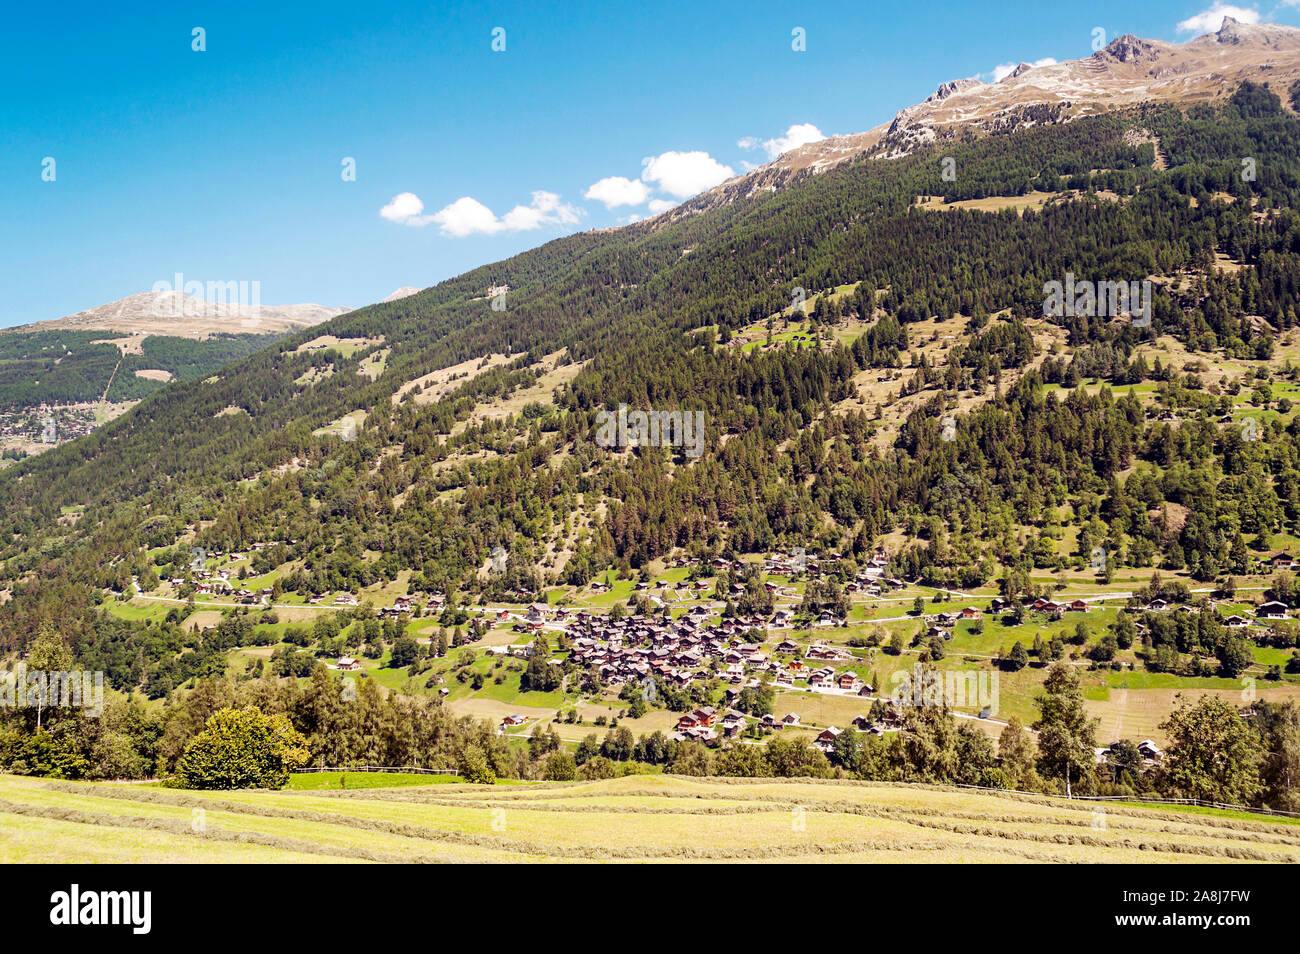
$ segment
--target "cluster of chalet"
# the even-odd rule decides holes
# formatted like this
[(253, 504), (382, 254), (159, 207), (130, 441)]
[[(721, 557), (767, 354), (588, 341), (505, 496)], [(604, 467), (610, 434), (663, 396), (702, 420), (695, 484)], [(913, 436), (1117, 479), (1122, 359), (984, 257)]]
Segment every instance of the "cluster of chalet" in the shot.
[(854, 580), (845, 584), (845, 591), (851, 593), (861, 592), (871, 596), (878, 596), (887, 591), (903, 589), (906, 584), (902, 580), (887, 576), (888, 564), (888, 555), (881, 550), (872, 556), (865, 567), (860, 569)]
[[(597, 669), (603, 683), (616, 686), (630, 682), (646, 683), (655, 678), (682, 689), (697, 680), (717, 676), (733, 685), (728, 691), (731, 702), (745, 686), (757, 686), (765, 677), (778, 686), (793, 687), (795, 679), (812, 675), (805, 664), (797, 659), (786, 664), (770, 655), (760, 644), (746, 641), (745, 632), (772, 624), (760, 617), (740, 617), (709, 624), (710, 610), (696, 605), (679, 619), (633, 616), (617, 618), (580, 611), (570, 617), (563, 609), (553, 616), (568, 631), (572, 661), (580, 667)], [(850, 658), (846, 650), (817, 643), (806, 649), (788, 638), (775, 647), (776, 654), (804, 654), (809, 660), (830, 661)], [(855, 692), (862, 687), (854, 674), (840, 675), (827, 668), (830, 685)], [(527, 630), (543, 626), (548, 614), (530, 611), (527, 620), (515, 626)]]
[(568, 624), (572, 660), (579, 666), (598, 669), (602, 681), (610, 685), (644, 681), (657, 677), (682, 689), (697, 679), (712, 677), (716, 665), (719, 676), (737, 686), (756, 685), (764, 673), (775, 682), (788, 673), (756, 644), (744, 641), (744, 632), (767, 625), (761, 617), (735, 618), (705, 625), (711, 611), (697, 605), (680, 619), (631, 616), (616, 619), (579, 611)]
[[(1027, 607), (1031, 611), (1045, 614), (1052, 619), (1060, 619), (1065, 613), (1076, 612), (1087, 612), (1089, 608), (1088, 604), (1081, 599), (1059, 602), (1047, 599), (1039, 598)], [(999, 613), (1011, 607), (1011, 601), (998, 597), (990, 601), (990, 612)], [(979, 615), (977, 610), (973, 616), (965, 616), (965, 618), (975, 618)], [(964, 615), (970, 608), (962, 611)]]
[[(1285, 620), (1289, 618), (1289, 605), (1279, 601), (1267, 601), (1258, 605), (1255, 610), (1255, 617), (1259, 620)], [(1163, 612), (1169, 610), (1191, 612), (1192, 608), (1183, 604), (1173, 604), (1161, 598), (1155, 598), (1141, 608), (1150, 612)], [(1238, 614), (1233, 614), (1222, 620), (1228, 628), (1244, 628), (1252, 625), (1252, 620), (1248, 617)]]
[[(854, 718), (851, 724), (856, 731), (880, 735), (886, 732), (898, 731), (902, 725), (901, 713), (893, 701), (886, 701), (882, 718), (875, 722), (865, 715), (860, 715)], [(820, 732), (813, 741), (814, 746), (824, 753), (829, 755), (834, 749), (836, 741), (844, 730), (834, 726), (830, 726)], [(792, 716), (785, 716), (787, 721)], [(794, 716), (796, 724), (798, 719)]]
[[(768, 730), (777, 731), (801, 727), (801, 716), (792, 712), (778, 718), (770, 712), (757, 719), (732, 708), (721, 714), (712, 707), (705, 705), (679, 717), (675, 732), (669, 737), (678, 741), (693, 740), (707, 743), (721, 738), (732, 740), (738, 737), (748, 724), (756, 724)], [(866, 715), (857, 716), (852, 723), (856, 730), (880, 735), (888, 731), (895, 731), (903, 724), (897, 709), (891, 701), (885, 707), (883, 719), (874, 722)], [(833, 726), (822, 731), (814, 740), (814, 746), (826, 753), (832, 752), (836, 738), (844, 731)]]
[[(411, 614), (417, 601), (414, 597), (402, 595), (395, 598), (393, 605), (379, 608), (378, 613), (381, 618), (400, 618)], [(333, 603), (334, 607), (354, 607), (360, 605), (360, 598), (349, 592), (336, 594)], [(425, 610), (440, 612), (447, 602), (442, 594), (433, 594), (425, 601)], [(315, 595), (308, 598), (309, 605), (320, 605), (324, 600), (324, 596)]]
[(38, 407), (0, 412), (0, 438), (6, 441), (21, 440), (51, 444), (55, 444), (85, 436), (93, 432), (96, 426), (92, 412), (77, 408), (57, 407), (42, 404)]

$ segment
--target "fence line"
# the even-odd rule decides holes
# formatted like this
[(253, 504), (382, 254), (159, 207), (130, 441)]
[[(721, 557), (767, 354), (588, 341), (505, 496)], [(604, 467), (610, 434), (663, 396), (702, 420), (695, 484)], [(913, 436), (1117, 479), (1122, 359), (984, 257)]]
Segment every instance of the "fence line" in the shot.
[(977, 785), (958, 783), (956, 787), (1005, 794), (1017, 794), (1042, 798), (1051, 798), (1072, 801), (1109, 801), (1177, 805), (1186, 805), (1261, 814), (1300, 818), (1300, 812), (1293, 812), (1262, 807), (1252, 807), (1193, 798), (1163, 798), (1134, 795), (1077, 795), (1069, 796), (1049, 793), (1029, 792), (1011, 789), (1001, 789)]
[(396, 772), (412, 774), (444, 775), (459, 776), (459, 771), (455, 769), (437, 769), (409, 766), (385, 766), (363, 765), (342, 767), (334, 766), (319, 766), (305, 767), (293, 770), (297, 774), (332, 772), (352, 772), (356, 773), (379, 772)]

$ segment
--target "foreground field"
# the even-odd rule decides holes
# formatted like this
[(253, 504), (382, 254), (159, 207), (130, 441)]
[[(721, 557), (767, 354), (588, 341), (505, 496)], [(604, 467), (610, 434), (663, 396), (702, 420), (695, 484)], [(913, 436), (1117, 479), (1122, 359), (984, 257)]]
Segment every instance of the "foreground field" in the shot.
[(491, 787), (449, 784), (349, 791), (196, 793), (139, 786), (80, 784), (0, 776), (0, 862), (531, 862), (592, 861), (929, 862), (1300, 862), (1300, 825), (1187, 812), (1116, 806), (950, 789), (870, 783), (636, 777), (598, 782)]

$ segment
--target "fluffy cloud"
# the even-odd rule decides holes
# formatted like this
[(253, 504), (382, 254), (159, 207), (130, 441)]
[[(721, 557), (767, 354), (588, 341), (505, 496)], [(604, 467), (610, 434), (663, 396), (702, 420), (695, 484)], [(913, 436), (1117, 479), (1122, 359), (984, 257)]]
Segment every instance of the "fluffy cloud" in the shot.
[(783, 136), (761, 141), (755, 137), (744, 137), (736, 143), (740, 148), (749, 150), (763, 147), (770, 161), (782, 154), (803, 145), (827, 138), (816, 126), (810, 123), (792, 124)]
[(428, 217), (422, 215), (424, 205), (417, 195), (409, 192), (405, 192), (397, 195), (380, 210), (380, 216), (395, 223), (410, 225), (423, 225), (428, 223)]
[(454, 237), (463, 237), (475, 234), (493, 234), (504, 231), (523, 231), (532, 230), (548, 225), (564, 225), (577, 223), (582, 211), (562, 201), (555, 193), (538, 190), (532, 193), (532, 201), (528, 206), (517, 205), (499, 219), (488, 207), (471, 197), (465, 196), (448, 205), (435, 214), (425, 215), (422, 201), (413, 193), (400, 193), (380, 210), (380, 215), (387, 220), (410, 226), (439, 225), (442, 234)]
[(656, 215), (676, 206), (679, 203), (669, 200), (660, 198), (650, 199), (648, 206), (650, 212)]
[(643, 159), (642, 180), (655, 185), (660, 190), (680, 199), (689, 197), (719, 184), (735, 174), (729, 166), (723, 165), (704, 151), (693, 151), (687, 152), (669, 151), (656, 156)]
[[(993, 69), (991, 74), (993, 82), (999, 82), (1014, 71), (1020, 64), (1017, 62), (1001, 63)], [(1055, 58), (1049, 57), (1045, 57), (1028, 63), (1030, 67), (1039, 67), (1043, 66), (1054, 65), (1058, 62)]]
[(650, 194), (650, 189), (644, 182), (619, 176), (610, 176), (597, 181), (584, 194), (585, 198), (602, 202), (608, 210), (623, 205), (639, 205), (645, 202)]
[(1225, 16), (1230, 17), (1244, 24), (1253, 24), (1260, 21), (1261, 15), (1257, 10), (1243, 8), (1216, 1), (1211, 7), (1177, 24), (1177, 32), (1191, 32), (1202, 34), (1219, 31)]

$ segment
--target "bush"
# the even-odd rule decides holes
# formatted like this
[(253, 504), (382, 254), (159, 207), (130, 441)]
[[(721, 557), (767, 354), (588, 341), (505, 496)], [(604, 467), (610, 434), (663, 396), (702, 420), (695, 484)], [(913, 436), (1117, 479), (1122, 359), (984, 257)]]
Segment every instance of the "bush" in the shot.
[(571, 781), (577, 778), (577, 768), (573, 755), (566, 750), (560, 750), (550, 754), (546, 761), (544, 771), (544, 779), (548, 781)]
[(188, 745), (178, 764), (178, 779), (183, 787), (198, 789), (282, 788), (287, 784), (291, 771), (305, 764), (309, 757), (305, 741), (284, 716), (266, 716), (255, 706), (241, 709), (222, 709), (209, 718), (204, 729)]
[(490, 766), (484, 753), (479, 747), (471, 745), (467, 747), (461, 755), (459, 769), (461, 777), (466, 781), (473, 784), (495, 784), (496, 778), (495, 774)]

